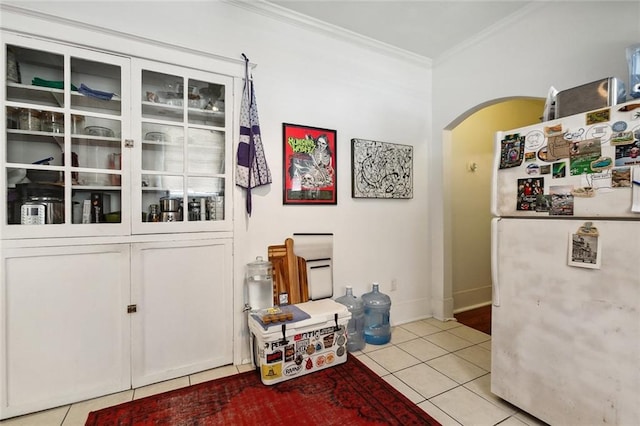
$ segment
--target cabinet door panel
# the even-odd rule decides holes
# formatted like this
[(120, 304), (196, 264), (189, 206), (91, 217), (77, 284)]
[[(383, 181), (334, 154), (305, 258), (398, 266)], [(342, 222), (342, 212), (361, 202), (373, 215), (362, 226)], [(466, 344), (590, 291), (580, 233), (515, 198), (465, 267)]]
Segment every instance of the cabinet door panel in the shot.
[(211, 240), (134, 244), (132, 248), (132, 297), (138, 311), (132, 317), (132, 378), (134, 387), (181, 376), (231, 363), (232, 359), (232, 281), (231, 240), (225, 239)]
[[(132, 64), (132, 88), (134, 133), (142, 142), (136, 145), (133, 154), (133, 163), (139, 170), (133, 169), (132, 196), (132, 234), (189, 232), (230, 230), (229, 202), (224, 203), (231, 188), (231, 159), (233, 102), (225, 102), (225, 96), (233, 95), (233, 78), (191, 68), (179, 67), (142, 60), (135, 60)], [(167, 198), (183, 206), (179, 211), (162, 209), (162, 200)], [(161, 210), (159, 217), (147, 213), (157, 207)]]
[(130, 332), (129, 319), (126, 309), (129, 299), (129, 245), (100, 245), (98, 246), (6, 249), (3, 255), (2, 291), (0, 295), (2, 310), (2, 339), (4, 350), (0, 352), (2, 380), (0, 410), (3, 418), (112, 393), (130, 388)]
[(130, 100), (130, 59), (86, 49), (3, 33), (2, 49), (12, 64), (5, 75), (3, 98), (7, 106), (1, 110), (7, 117), (7, 126), (2, 128), (5, 137), (0, 158), (6, 181), (0, 191), (0, 198), (7, 200), (6, 207), (0, 209), (0, 224), (4, 238), (38, 238), (99, 235), (122, 235), (130, 232), (129, 201), (129, 150), (122, 150), (123, 139), (128, 138), (131, 127)]

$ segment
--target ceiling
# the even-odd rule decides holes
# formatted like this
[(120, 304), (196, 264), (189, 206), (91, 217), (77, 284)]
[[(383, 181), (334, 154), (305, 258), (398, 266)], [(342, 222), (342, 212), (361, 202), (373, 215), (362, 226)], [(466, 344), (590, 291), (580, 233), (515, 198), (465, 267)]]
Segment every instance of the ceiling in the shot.
[(470, 39), (529, 5), (534, 1), (511, 0), (493, 1), (475, 0), (469, 1), (451, 0), (447, 1), (425, 0), (286, 0), (273, 1), (268, 2), (296, 12), (416, 54), (434, 60), (456, 46), (463, 44)]

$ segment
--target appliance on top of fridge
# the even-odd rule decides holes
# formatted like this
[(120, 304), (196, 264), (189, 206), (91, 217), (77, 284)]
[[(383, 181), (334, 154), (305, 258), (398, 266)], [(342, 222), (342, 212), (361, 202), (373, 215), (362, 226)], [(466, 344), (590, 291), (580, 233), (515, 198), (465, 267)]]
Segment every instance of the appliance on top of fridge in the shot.
[(640, 99), (496, 134), (492, 197), (492, 273), (493, 289), (491, 390), (495, 394), (545, 422), (555, 425), (601, 424), (616, 425), (640, 425), (640, 230)]

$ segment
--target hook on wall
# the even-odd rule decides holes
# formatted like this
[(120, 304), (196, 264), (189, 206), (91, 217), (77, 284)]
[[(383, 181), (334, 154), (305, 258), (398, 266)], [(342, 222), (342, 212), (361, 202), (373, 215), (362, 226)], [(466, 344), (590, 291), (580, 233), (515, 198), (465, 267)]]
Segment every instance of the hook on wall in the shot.
[(469, 162), (467, 165), (467, 170), (471, 172), (476, 172), (478, 168), (478, 164), (475, 162)]

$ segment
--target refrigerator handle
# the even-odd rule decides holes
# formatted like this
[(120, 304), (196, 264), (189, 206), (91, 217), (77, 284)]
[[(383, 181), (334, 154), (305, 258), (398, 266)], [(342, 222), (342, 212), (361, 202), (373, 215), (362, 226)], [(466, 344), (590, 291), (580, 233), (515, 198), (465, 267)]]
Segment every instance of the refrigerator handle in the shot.
[(499, 253), (498, 240), (499, 242), (498, 233), (499, 218), (492, 218), (491, 225), (491, 267), (492, 289), (492, 301), (494, 306), (499, 307), (500, 305), (500, 285), (498, 277), (499, 276), (498, 265), (499, 265), (498, 258)]
[(491, 212), (493, 216), (501, 216), (498, 212), (498, 172), (500, 164), (500, 159), (501, 145), (503, 137), (503, 132), (497, 132), (495, 135), (494, 147), (493, 164), (491, 187)]

